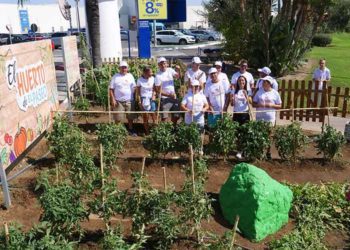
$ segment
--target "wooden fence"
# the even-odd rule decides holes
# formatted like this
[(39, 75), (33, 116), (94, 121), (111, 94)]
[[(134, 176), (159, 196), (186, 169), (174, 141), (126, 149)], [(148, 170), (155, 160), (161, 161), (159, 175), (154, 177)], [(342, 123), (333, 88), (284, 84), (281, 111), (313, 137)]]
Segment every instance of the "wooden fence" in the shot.
[(285, 119), (290, 120), (290, 119), (302, 121), (311, 121), (315, 122), (318, 121), (323, 122), (326, 115), (329, 115), (345, 117), (349, 109), (349, 103), (348, 101), (350, 97), (348, 87), (345, 88), (328, 86), (324, 82), (322, 90), (318, 90), (318, 82), (315, 83), (311, 81), (308, 82), (295, 80), (295, 81), (290, 80), (288, 81), (284, 80), (279, 83), (279, 91), (282, 101), (282, 109), (305, 108), (315, 108), (334, 107), (338, 107), (338, 110), (329, 111), (329, 110), (294, 110), (280, 112), (280, 119)]

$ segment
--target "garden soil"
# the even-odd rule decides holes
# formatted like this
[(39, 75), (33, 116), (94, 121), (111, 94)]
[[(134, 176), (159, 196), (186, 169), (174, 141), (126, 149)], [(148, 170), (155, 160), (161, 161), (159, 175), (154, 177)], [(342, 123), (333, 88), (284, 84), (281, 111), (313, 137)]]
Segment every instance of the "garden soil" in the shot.
[[(272, 150), (273, 161), (254, 162), (254, 165), (263, 169), (273, 178), (280, 182), (299, 183), (350, 182), (350, 168), (347, 163), (350, 159), (350, 145), (348, 144), (344, 147), (340, 161), (324, 164), (312, 146), (303, 154), (305, 159), (294, 165), (289, 165), (279, 159), (276, 150)], [(13, 207), (8, 210), (0, 208), (0, 221), (1, 225), (5, 222), (22, 224), (26, 231), (39, 221), (41, 212), (40, 206), (37, 200), (40, 194), (34, 191), (37, 177), (42, 170), (54, 167), (53, 155), (49, 155), (46, 159), (41, 161), (21, 176), (10, 182)], [(163, 172), (161, 167), (166, 167), (167, 180), (169, 185), (173, 185), (176, 189), (180, 190), (185, 178), (184, 170), (188, 165), (188, 155), (176, 156), (170, 155), (165, 156), (165, 160), (157, 160), (147, 159), (145, 171), (152, 185), (156, 188), (163, 190)], [(119, 188), (124, 189), (130, 188), (132, 183), (131, 176), (132, 171), (140, 171), (142, 163), (142, 157), (147, 154), (141, 144), (141, 137), (129, 138), (125, 153), (120, 156), (117, 163), (118, 169), (113, 174), (118, 180)], [(225, 161), (221, 159), (210, 159), (208, 162), (210, 171), (206, 185), (206, 190), (212, 198), (217, 199), (221, 187), (226, 180), (233, 166), (237, 163), (232, 158)], [(92, 215), (88, 221), (81, 224), (87, 232), (86, 242), (80, 245), (81, 249), (98, 249), (96, 242), (101, 236), (104, 229), (104, 223), (96, 216)], [(294, 224), (291, 219), (288, 224), (275, 234), (270, 236), (258, 243), (253, 243), (238, 234), (236, 243), (246, 249), (266, 249), (269, 241), (280, 238), (294, 229)], [(233, 228), (223, 219), (218, 201), (213, 203), (215, 212), (209, 222), (203, 222), (203, 228), (217, 234), (222, 234)], [(326, 244), (332, 249), (343, 249), (349, 247), (349, 236), (344, 232), (333, 231), (325, 236)], [(42, 139), (10, 174), (10, 176), (29, 163), (45, 154), (48, 150), (46, 139)], [(116, 217), (112, 219), (112, 224), (122, 223), (126, 233), (130, 232), (131, 225), (130, 220)], [(189, 249), (185, 241), (174, 245), (172, 249)], [(93, 141), (94, 135), (88, 134), (89, 140)], [(0, 202), (3, 203), (3, 198), (0, 188)], [(99, 152), (96, 147), (95, 152)]]

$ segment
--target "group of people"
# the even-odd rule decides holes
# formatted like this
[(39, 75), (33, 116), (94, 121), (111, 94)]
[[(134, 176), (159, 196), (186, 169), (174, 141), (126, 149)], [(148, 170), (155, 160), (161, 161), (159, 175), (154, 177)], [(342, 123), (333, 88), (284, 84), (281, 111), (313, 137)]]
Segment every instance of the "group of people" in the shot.
[[(180, 110), (185, 112), (184, 120), (186, 124), (196, 123), (200, 128), (204, 127), (207, 112), (207, 123), (209, 127), (213, 127), (221, 116), (228, 111), (230, 105), (233, 109), (233, 120), (242, 125), (252, 119), (252, 107), (256, 108), (256, 119), (274, 123), (276, 118), (276, 110), (281, 108), (282, 102), (278, 90), (278, 83), (271, 75), (271, 71), (268, 67), (258, 68), (259, 78), (256, 83), (252, 75), (248, 70), (248, 61), (243, 59), (239, 63), (239, 71), (233, 74), (230, 82), (228, 77), (222, 70), (222, 62), (218, 61), (208, 70), (208, 76), (200, 68), (201, 61), (199, 57), (193, 57), (191, 67), (185, 72), (184, 79), (188, 91), (180, 102), (176, 94), (174, 80), (181, 77), (181, 71), (179, 65), (174, 68), (168, 67), (166, 58), (161, 57), (157, 59), (158, 67), (158, 72), (154, 73), (150, 67), (144, 67), (142, 76), (136, 81), (128, 71), (128, 64), (124, 60), (120, 64), (119, 74), (114, 75), (110, 83), (110, 91), (111, 103), (113, 110), (121, 112), (115, 115), (115, 120), (120, 123), (126, 111), (128, 123), (128, 128), (131, 135), (137, 135), (133, 129), (133, 122), (136, 113), (127, 113), (135, 110), (136, 101), (143, 112), (144, 127), (147, 134), (149, 130), (149, 116), (155, 122), (157, 110), (161, 111), (161, 121), (168, 121), (170, 116), (172, 121), (175, 125), (181, 116)], [(330, 73), (321, 68), (325, 66), (325, 61), (320, 59), (320, 69), (314, 75), (315, 80), (321, 81), (330, 79)], [(160, 98), (158, 103), (156, 98)]]

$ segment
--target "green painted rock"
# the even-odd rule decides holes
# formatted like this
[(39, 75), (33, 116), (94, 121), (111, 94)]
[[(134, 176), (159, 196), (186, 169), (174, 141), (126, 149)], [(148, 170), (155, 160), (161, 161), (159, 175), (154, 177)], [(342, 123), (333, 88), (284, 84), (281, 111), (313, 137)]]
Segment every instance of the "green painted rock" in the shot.
[(234, 224), (235, 218), (238, 214), (240, 218), (238, 227), (245, 237), (254, 241), (259, 241), (263, 239), (267, 236), (276, 232), (285, 224), (288, 222), (288, 216), (293, 196), (292, 191), (286, 186), (281, 184), (272, 178), (264, 171), (250, 164), (242, 163), (235, 166), (225, 184), (221, 187), (219, 199), (222, 211), (225, 218), (229, 223)]

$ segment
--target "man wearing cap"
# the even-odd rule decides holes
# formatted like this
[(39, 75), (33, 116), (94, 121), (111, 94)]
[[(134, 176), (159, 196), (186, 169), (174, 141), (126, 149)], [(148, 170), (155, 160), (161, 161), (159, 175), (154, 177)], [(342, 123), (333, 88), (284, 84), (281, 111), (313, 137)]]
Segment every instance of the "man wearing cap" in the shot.
[[(227, 74), (222, 72), (222, 67), (223, 65), (221, 61), (217, 61), (214, 63), (214, 67), (217, 69), (219, 81), (220, 80), (227, 82), (229, 85), (229, 80)], [(211, 80), (209, 75), (206, 82), (207, 83)]]
[(206, 75), (199, 67), (202, 62), (199, 57), (193, 57), (192, 61), (191, 68), (187, 70), (185, 74), (184, 79), (187, 84), (189, 90), (192, 89), (191, 86), (191, 82), (194, 80), (198, 80), (200, 84), (200, 87), (203, 88), (206, 81)]
[[(167, 67), (167, 61), (163, 56), (157, 59), (159, 70), (155, 77), (155, 84), (157, 91), (161, 96), (161, 107), (162, 111), (180, 111), (179, 103), (176, 97), (175, 87), (174, 82), (174, 78), (178, 79), (180, 75), (180, 70), (179, 66), (176, 66), (175, 70)], [(172, 121), (175, 125), (180, 115), (176, 113), (172, 115)], [(169, 115), (168, 113), (162, 113), (162, 121), (166, 121)]]
[(275, 79), (270, 76), (271, 72), (270, 68), (266, 67), (262, 67), (264, 68), (258, 68), (259, 76), (260, 77), (256, 84), (256, 89), (254, 95), (258, 90), (262, 88), (263, 81), (262, 79), (266, 77), (270, 77), (271, 79), (272, 84), (272, 88), (277, 91), (278, 91), (278, 83)]
[(234, 74), (233, 75), (231, 79), (231, 85), (234, 89), (237, 83), (237, 79), (242, 75), (247, 79), (247, 89), (248, 95), (252, 95), (252, 90), (254, 87), (254, 79), (252, 75), (252, 74), (247, 71), (248, 65), (248, 61), (244, 59), (243, 59), (239, 61), (240, 69), (240, 70)]
[(319, 62), (319, 68), (315, 69), (314, 73), (313, 74), (313, 78), (314, 84), (313, 89), (317, 89), (319, 90), (317, 100), (314, 100), (315, 104), (315, 106), (321, 106), (322, 94), (320, 91), (322, 91), (324, 82), (326, 84), (325, 88), (329, 87), (327, 85), (331, 78), (331, 74), (330, 70), (326, 67), (326, 60), (324, 59), (320, 59)]
[(185, 123), (189, 125), (190, 124), (194, 122), (195, 123), (201, 128), (199, 129), (204, 129), (204, 113), (209, 107), (207, 100), (203, 93), (200, 92), (200, 84), (198, 80), (192, 80), (191, 85), (192, 91), (187, 93), (183, 99), (181, 103), (181, 109), (189, 112), (185, 114)]
[[(134, 94), (136, 86), (135, 80), (132, 74), (128, 73), (128, 65), (126, 61), (121, 61), (119, 67), (119, 73), (115, 74), (112, 78), (109, 86), (110, 92), (111, 104), (114, 111), (122, 111), (126, 112), (130, 111), (134, 111)], [(127, 113), (126, 115), (128, 122), (128, 127), (130, 135), (136, 136), (136, 134), (133, 130), (133, 119), (135, 118), (135, 114)], [(125, 114), (119, 113), (114, 116), (117, 123), (122, 121)]]
[(218, 79), (218, 73), (216, 68), (212, 67), (208, 72), (211, 80), (206, 84), (205, 88), (204, 93), (207, 98), (209, 106), (209, 111), (212, 111), (208, 115), (208, 123), (209, 127), (214, 127), (218, 119), (220, 119), (223, 112), (227, 110), (229, 99), (230, 87), (228, 82), (223, 81)]

